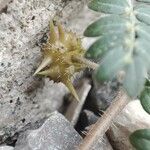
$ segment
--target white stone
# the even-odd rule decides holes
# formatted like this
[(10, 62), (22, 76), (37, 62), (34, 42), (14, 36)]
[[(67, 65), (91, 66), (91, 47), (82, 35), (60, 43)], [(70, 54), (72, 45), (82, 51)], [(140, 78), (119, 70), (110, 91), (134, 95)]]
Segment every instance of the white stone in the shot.
[(14, 150), (14, 147), (8, 146), (0, 146), (0, 150)]

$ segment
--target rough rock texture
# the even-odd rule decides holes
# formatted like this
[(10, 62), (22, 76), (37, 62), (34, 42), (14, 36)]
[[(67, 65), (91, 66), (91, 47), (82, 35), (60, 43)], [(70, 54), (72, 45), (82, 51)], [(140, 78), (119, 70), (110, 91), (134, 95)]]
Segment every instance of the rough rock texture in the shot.
[(81, 142), (81, 138), (79, 134), (75, 131), (71, 124), (68, 120), (66, 120), (64, 116), (57, 112), (55, 112), (51, 114), (51, 115), (39, 129), (30, 131), (29, 132), (22, 135), (18, 140), (16, 145), (15, 150), (75, 150), (77, 145)]
[(60, 84), (54, 84), (53, 82), (35, 77), (32, 76), (35, 70), (40, 63), (41, 59), (40, 47), (37, 45), (45, 32), (48, 30), (48, 26), (49, 22), (56, 14), (63, 15), (61, 18), (67, 18), (70, 12), (73, 15), (74, 10), (79, 11), (82, 7), (84, 0), (80, 1), (80, 0), (73, 1), (61, 0), (15, 0), (9, 3), (5, 12), (0, 14), (0, 119), (0, 143), (4, 141), (7, 137), (11, 136), (16, 132), (20, 131), (25, 125), (33, 123), (48, 116), (51, 111), (58, 109), (62, 102), (63, 96), (66, 94), (67, 90), (64, 85)]
[(145, 112), (142, 107), (139, 100), (134, 100), (136, 101), (131, 101), (124, 109), (121, 113), (116, 119), (114, 122), (114, 126), (113, 124), (110, 129), (109, 134), (111, 141), (115, 144), (113, 144), (115, 149), (120, 150), (132, 150), (133, 148), (130, 144), (128, 139), (130, 134), (134, 131), (138, 129), (146, 128), (150, 128), (150, 115)]
[(12, 1), (10, 0), (0, 0), (0, 12), (4, 12), (7, 8), (7, 4)]
[(0, 150), (14, 150), (14, 147), (8, 146), (0, 146)]

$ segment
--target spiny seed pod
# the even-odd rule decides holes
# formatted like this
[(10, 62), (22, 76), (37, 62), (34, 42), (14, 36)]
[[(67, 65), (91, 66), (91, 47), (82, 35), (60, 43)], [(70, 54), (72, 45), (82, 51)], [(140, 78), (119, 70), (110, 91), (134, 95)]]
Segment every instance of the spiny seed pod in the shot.
[(89, 66), (93, 68), (93, 63), (89, 61), (84, 58), (85, 51), (82, 46), (81, 43), (81, 39), (77, 38), (75, 34), (71, 32), (66, 31), (62, 28), (61, 24), (57, 23), (57, 27), (58, 31), (57, 32), (52, 21), (50, 23), (50, 32), (49, 37), (47, 41), (43, 46), (42, 50), (43, 56), (43, 61), (35, 72), (34, 75), (38, 74), (39, 75), (47, 76), (48, 77), (52, 80), (56, 82), (61, 82), (65, 84), (77, 100), (79, 100), (78, 96), (72, 84), (71, 80), (74, 73), (78, 72)]

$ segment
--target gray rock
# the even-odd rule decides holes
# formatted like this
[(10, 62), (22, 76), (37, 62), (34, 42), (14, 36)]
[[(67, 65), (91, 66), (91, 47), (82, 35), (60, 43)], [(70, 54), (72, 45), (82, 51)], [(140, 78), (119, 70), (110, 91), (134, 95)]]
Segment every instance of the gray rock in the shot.
[(18, 140), (16, 145), (15, 150), (74, 150), (79, 143), (80, 143), (81, 139), (80, 135), (75, 131), (71, 124), (64, 116), (57, 112), (55, 112), (51, 114), (51, 115), (46, 121), (39, 129), (30, 131), (29, 132), (22, 135)]
[[(41, 60), (41, 55), (40, 48), (37, 44), (48, 29), (48, 25), (50, 20), (59, 12), (61, 14), (64, 10), (70, 13), (77, 9), (79, 10), (78, 5), (81, 9), (83, 5), (79, 5), (85, 0), (76, 0), (77, 6), (73, 1), (51, 0), (15, 0), (8, 4), (6, 12), (0, 14), (0, 119), (0, 143), (9, 137), (13, 136), (16, 132), (20, 132), (26, 125), (35, 123), (37, 121), (46, 117), (53, 111), (57, 109), (61, 106), (64, 95), (68, 92), (65, 86), (61, 84), (55, 84), (51, 81), (32, 76), (35, 70), (39, 64)], [(67, 15), (60, 17), (66, 20)], [(66, 5), (70, 5), (67, 10), (63, 8), (68, 6)], [(1, 0), (0, 2), (4, 2), (4, 0)]]
[(14, 150), (14, 147), (8, 146), (0, 146), (0, 150)]

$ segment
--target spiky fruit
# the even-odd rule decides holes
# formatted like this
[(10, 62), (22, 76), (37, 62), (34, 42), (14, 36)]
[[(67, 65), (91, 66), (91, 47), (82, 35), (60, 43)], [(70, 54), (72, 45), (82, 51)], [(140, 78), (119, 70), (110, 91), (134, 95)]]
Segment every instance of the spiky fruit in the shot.
[(85, 51), (82, 46), (81, 43), (81, 39), (77, 37), (74, 33), (66, 31), (62, 28), (61, 24), (57, 23), (57, 27), (58, 31), (56, 31), (56, 30), (52, 21), (50, 23), (50, 31), (49, 38), (46, 44), (45, 43), (42, 49), (43, 56), (43, 60), (42, 62), (35, 72), (34, 75), (36, 74), (46, 76), (55, 81), (56, 82), (61, 82), (65, 84), (77, 100), (79, 100), (78, 96), (72, 84), (71, 77), (72, 79), (73, 74), (80, 71), (88, 66), (87, 62), (82, 61), (86, 58), (84, 58)]

